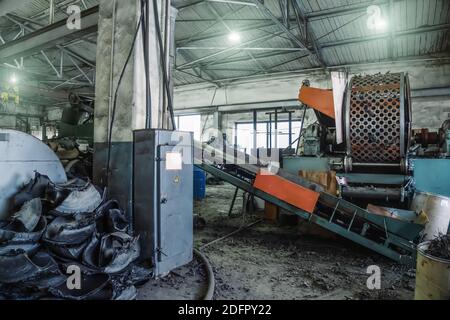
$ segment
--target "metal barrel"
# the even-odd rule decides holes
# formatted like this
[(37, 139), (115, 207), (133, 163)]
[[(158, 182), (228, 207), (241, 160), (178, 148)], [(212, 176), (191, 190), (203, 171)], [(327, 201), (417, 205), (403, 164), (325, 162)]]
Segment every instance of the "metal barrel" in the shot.
[(195, 200), (203, 200), (206, 196), (206, 172), (201, 169), (194, 166), (194, 172), (193, 176), (194, 180), (193, 184), (194, 186), (194, 190), (193, 194)]
[(450, 260), (443, 259), (432, 256), (426, 253), (426, 251), (430, 243), (429, 240), (418, 245), (417, 250), (416, 286), (415, 289), (415, 300), (450, 300)]
[(429, 240), (433, 239), (441, 234), (445, 234), (448, 232), (450, 220), (450, 198), (423, 192), (416, 192), (412, 201), (411, 210), (420, 213), (422, 210), (427, 216), (429, 221), (425, 226), (424, 232), (425, 234), (424, 240)]

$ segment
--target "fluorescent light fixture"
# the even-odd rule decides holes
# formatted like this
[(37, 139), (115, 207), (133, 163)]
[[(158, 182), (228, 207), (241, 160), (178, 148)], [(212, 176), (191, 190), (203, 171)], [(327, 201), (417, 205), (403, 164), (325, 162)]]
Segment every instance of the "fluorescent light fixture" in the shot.
[(240, 34), (237, 32), (231, 32), (228, 36), (228, 40), (232, 43), (239, 43), (241, 39)]

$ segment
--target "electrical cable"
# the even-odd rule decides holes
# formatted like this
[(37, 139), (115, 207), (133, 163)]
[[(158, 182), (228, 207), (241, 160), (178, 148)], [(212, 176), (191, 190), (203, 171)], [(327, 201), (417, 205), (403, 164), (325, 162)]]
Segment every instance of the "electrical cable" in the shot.
[(106, 168), (106, 186), (109, 186), (110, 162), (111, 158), (112, 136), (112, 131), (115, 117), (117, 102), (118, 91), (120, 87), (125, 71), (130, 59), (135, 47), (136, 40), (143, 20), (144, 15), (144, 11), (141, 9), (141, 15), (135, 32), (130, 50), (121, 72), (115, 91), (114, 96), (113, 107), (111, 113), (111, 118), (109, 126), (108, 139), (108, 148)]
[(249, 224), (248, 225), (239, 227), (238, 229), (222, 237), (216, 239), (201, 246), (200, 249), (202, 250), (207, 247), (221, 241), (226, 239), (244, 230), (246, 230), (257, 224), (262, 222), (265, 219), (260, 219), (256, 221)]
[(199, 250), (194, 248), (193, 251), (200, 259), (202, 261), (206, 268), (207, 273), (208, 287), (206, 292), (202, 300), (212, 300), (213, 298), (215, 287), (215, 281), (213, 269), (209, 261)]
[(148, 33), (149, 27), (148, 10), (148, 0), (141, 0), (141, 8), (144, 12), (144, 17), (145, 23), (141, 23), (142, 31), (143, 53), (145, 73), (146, 83), (146, 118), (145, 127), (150, 129), (151, 125), (151, 106), (152, 102), (151, 99), (150, 80), (149, 69), (150, 71), (149, 54), (149, 50)]
[(158, 9), (157, 0), (153, 0), (154, 17), (155, 27), (157, 35), (159, 46), (161, 64), (163, 76), (163, 84), (166, 92), (169, 112), (170, 114), (172, 126), (173, 130), (176, 130), (176, 127), (173, 106), (173, 101), (167, 77), (167, 71), (166, 64), (165, 53), (163, 49), (164, 48), (162, 40), (162, 36), (159, 21), (159, 16)]

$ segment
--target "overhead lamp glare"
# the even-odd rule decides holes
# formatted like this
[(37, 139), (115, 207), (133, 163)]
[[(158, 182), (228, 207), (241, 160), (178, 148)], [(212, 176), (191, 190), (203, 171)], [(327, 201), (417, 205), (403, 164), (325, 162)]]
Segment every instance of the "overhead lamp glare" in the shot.
[(374, 26), (374, 27), (376, 30), (381, 31), (385, 30), (387, 28), (387, 24), (386, 20), (382, 19), (384, 18), (379, 18), (379, 19), (375, 21)]
[(11, 84), (16, 84), (18, 80), (15, 74), (13, 74), (12, 76), (11, 74), (10, 80), (9, 80)]
[(232, 43), (239, 43), (241, 39), (240, 34), (237, 32), (231, 32), (228, 36), (228, 40)]
[(367, 20), (367, 26), (369, 30), (382, 31), (386, 30), (388, 24), (386, 20), (383, 18), (381, 8), (376, 5), (372, 5), (367, 8), (368, 19)]

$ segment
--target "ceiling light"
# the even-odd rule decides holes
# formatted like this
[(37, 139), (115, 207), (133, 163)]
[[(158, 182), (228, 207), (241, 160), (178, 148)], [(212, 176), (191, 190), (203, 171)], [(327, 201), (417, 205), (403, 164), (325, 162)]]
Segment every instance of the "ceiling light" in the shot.
[(376, 5), (372, 5), (367, 8), (368, 19), (367, 20), (367, 26), (369, 30), (383, 31), (387, 28), (388, 22), (383, 18), (381, 8)]
[(228, 36), (228, 40), (232, 43), (236, 43), (240, 42), (241, 38), (239, 33), (235, 32), (231, 32)]
[(11, 84), (16, 84), (17, 82), (17, 78), (15, 74), (13, 74), (10, 78), (10, 80), (9, 80)]
[(387, 24), (386, 20), (382, 19), (384, 18), (381, 18), (377, 19), (374, 23), (374, 28), (379, 31), (383, 31), (384, 30), (387, 28)]

